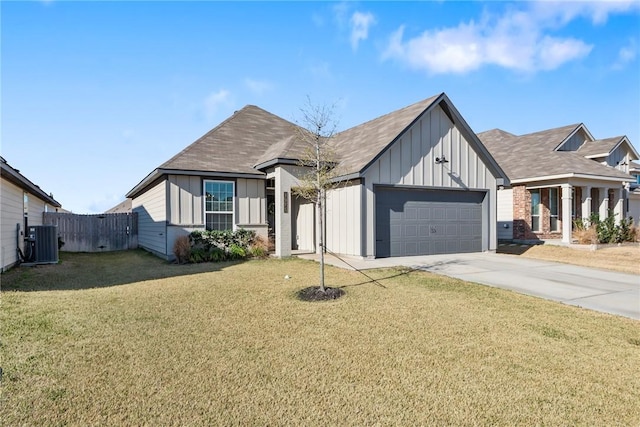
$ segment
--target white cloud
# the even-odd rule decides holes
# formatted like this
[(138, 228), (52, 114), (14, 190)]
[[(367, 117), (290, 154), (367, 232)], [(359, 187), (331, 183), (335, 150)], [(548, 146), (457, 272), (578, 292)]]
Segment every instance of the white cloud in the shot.
[(215, 118), (215, 116), (221, 106), (231, 106), (231, 93), (225, 89), (221, 89), (216, 92), (210, 93), (205, 99), (203, 103), (204, 111), (205, 118), (209, 121)]
[(501, 15), (484, 14), (478, 22), (472, 21), (460, 23), (459, 26), (425, 31), (419, 35), (405, 40), (403, 25), (391, 35), (382, 59), (395, 59), (415, 69), (425, 70), (433, 74), (446, 73), (467, 73), (478, 69), (486, 65), (494, 65), (522, 72), (532, 72), (555, 69), (568, 62), (583, 58), (591, 52), (593, 46), (579, 39), (568, 37), (555, 37), (550, 34), (553, 29), (559, 28), (582, 13), (587, 13), (594, 21), (604, 19), (610, 14), (621, 9), (612, 6), (608, 8), (580, 3), (580, 10), (573, 3), (566, 7), (556, 7), (556, 3), (534, 3), (531, 8), (519, 10), (511, 6)]
[(350, 19), (351, 32), (350, 39), (351, 45), (354, 51), (356, 50), (360, 41), (368, 39), (369, 28), (376, 23), (375, 18), (373, 14), (369, 12), (365, 13), (356, 11), (352, 15)]
[(598, 25), (605, 24), (611, 14), (624, 13), (634, 10), (640, 10), (640, 3), (636, 0), (588, 0), (586, 1), (546, 1), (534, 2), (531, 6), (532, 12), (538, 17), (552, 21), (561, 26), (579, 17), (583, 17), (589, 19), (593, 24)]
[(246, 78), (244, 81), (245, 86), (253, 93), (256, 95), (262, 95), (267, 92), (271, 91), (273, 88), (273, 83), (263, 80), (257, 80), (249, 78)]
[(634, 61), (638, 55), (638, 47), (635, 39), (631, 39), (627, 45), (619, 49), (617, 59), (612, 68), (615, 69), (622, 69), (625, 65)]

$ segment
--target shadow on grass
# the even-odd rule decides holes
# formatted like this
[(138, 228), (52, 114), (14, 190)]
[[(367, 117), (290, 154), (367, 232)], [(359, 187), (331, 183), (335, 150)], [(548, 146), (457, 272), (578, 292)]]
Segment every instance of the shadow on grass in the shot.
[(207, 272), (218, 271), (243, 261), (178, 265), (163, 260), (143, 250), (135, 250), (101, 253), (60, 253), (60, 263), (53, 265), (45, 265), (30, 267), (20, 266), (0, 274), (0, 291), (21, 291), (25, 292), (59, 290), (76, 290), (116, 286), (143, 281), (182, 276)]
[[(368, 284), (375, 284), (381, 287), (387, 288), (379, 282), (391, 279), (406, 275), (412, 272), (417, 270), (410, 267), (396, 267), (396, 273), (390, 276), (379, 278), (373, 278), (367, 275), (364, 276), (370, 280), (348, 285), (339, 286), (339, 288), (346, 288), (360, 286)], [(354, 270), (360, 273), (365, 274), (360, 270)], [(370, 271), (367, 272), (370, 273)]]

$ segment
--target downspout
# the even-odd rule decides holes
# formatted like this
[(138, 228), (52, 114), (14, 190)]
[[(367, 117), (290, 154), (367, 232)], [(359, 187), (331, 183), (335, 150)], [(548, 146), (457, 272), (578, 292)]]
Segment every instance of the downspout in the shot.
[(20, 248), (20, 240), (21, 228), (20, 223), (16, 223), (16, 244), (17, 262), (20, 263), (25, 261), (24, 256)]

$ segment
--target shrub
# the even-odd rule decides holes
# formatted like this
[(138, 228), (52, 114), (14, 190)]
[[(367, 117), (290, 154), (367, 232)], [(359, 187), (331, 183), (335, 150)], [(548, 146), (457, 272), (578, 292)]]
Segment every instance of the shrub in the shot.
[(188, 239), (191, 252), (189, 259), (190, 262), (204, 262), (209, 261), (218, 262), (230, 259), (236, 260), (246, 258), (250, 252), (250, 248), (257, 242), (256, 232), (244, 229), (240, 229), (235, 231), (227, 230), (223, 231), (215, 230), (208, 231), (202, 230), (198, 230), (191, 232)]
[(242, 259), (246, 258), (247, 254), (247, 251), (242, 247), (234, 243), (230, 246), (229, 251), (229, 255), (230, 259), (235, 260)]
[(610, 209), (606, 218), (601, 221), (598, 213), (593, 213), (587, 221), (580, 218), (574, 221), (574, 230), (573, 235), (581, 244), (596, 243), (621, 243), (621, 242), (638, 240), (634, 230), (632, 218), (622, 219), (619, 224), (616, 224), (615, 214)]
[(254, 240), (249, 249), (250, 256), (258, 258), (264, 258), (268, 256), (269, 248), (269, 244), (265, 239), (260, 236), (256, 236)]
[(179, 236), (175, 241), (173, 247), (173, 254), (175, 255), (176, 259), (179, 264), (185, 263), (190, 261), (191, 251), (191, 245), (189, 236), (183, 235), (185, 236)]

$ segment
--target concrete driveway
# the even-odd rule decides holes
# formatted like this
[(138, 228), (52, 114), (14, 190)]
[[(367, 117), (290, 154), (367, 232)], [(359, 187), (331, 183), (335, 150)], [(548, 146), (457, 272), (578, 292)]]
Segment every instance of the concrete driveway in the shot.
[[(636, 319), (640, 319), (640, 275), (627, 274), (552, 262), (526, 259), (511, 255), (487, 253), (461, 254), (387, 258), (371, 260), (344, 258), (351, 266), (330, 255), (326, 257), (327, 263), (344, 268), (366, 269), (399, 266), (405, 266), (495, 287), (512, 290), (521, 293), (576, 306)], [(317, 260), (318, 256), (313, 253), (299, 257)]]

